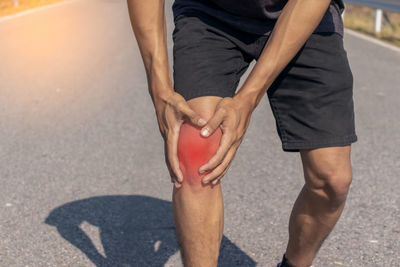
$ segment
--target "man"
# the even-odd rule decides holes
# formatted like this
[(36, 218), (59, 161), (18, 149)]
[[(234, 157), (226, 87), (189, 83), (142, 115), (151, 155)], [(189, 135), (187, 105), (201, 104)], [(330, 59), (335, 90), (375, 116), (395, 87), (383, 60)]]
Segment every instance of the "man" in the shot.
[[(304, 171), (305, 183), (294, 205), (289, 222), (289, 241), (280, 266), (310, 266), (323, 242), (335, 225), (343, 209), (352, 178), (350, 147), (357, 139), (354, 123), (353, 98), (353, 78), (343, 45), (343, 24), (340, 16), (344, 9), (343, 0), (175, 0), (173, 7), (175, 27), (173, 33), (174, 85), (170, 76), (166, 43), (166, 25), (163, 0), (127, 0), (133, 29), (137, 39), (147, 75), (149, 91), (155, 107), (160, 131), (165, 141), (165, 160), (173, 181), (173, 206), (174, 220), (184, 266), (216, 266), (223, 230), (223, 204), (220, 180), (226, 172), (244, 136), (252, 113), (263, 96), (267, 94), (276, 122), (276, 127), (284, 151), (300, 153)], [(257, 61), (243, 85), (237, 92), (238, 81), (253, 59)]]

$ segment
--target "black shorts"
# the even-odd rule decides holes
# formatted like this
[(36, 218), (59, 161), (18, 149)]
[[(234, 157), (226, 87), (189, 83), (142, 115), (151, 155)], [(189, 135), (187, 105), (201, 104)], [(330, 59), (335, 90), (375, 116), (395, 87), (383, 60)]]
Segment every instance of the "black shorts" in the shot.
[[(295, 56), (280, 74), (267, 91), (269, 101), (276, 123), (276, 128), (282, 143), (282, 150), (289, 152), (297, 152), (301, 149), (311, 149), (316, 148), (348, 145), (358, 140), (355, 130), (353, 95), (353, 77), (343, 44), (343, 37), (336, 33), (313, 33)], [(234, 97), (240, 78), (247, 69), (252, 60), (258, 60), (269, 36), (256, 35), (232, 29), (215, 18), (201, 12), (191, 12), (176, 16), (173, 34), (173, 68), (174, 90), (180, 94), (187, 100), (197, 97), (206, 96)]]

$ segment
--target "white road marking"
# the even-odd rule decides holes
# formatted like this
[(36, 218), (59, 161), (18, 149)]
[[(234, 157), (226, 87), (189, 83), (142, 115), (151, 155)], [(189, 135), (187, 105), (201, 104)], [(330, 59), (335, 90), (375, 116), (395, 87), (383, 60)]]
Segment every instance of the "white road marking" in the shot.
[(400, 53), (400, 48), (396, 46), (392, 45), (369, 36), (358, 32), (347, 28), (345, 28), (344, 31), (349, 34), (368, 41), (381, 46), (392, 50), (396, 52)]
[(154, 252), (157, 252), (158, 251), (161, 244), (161, 241), (159, 240), (155, 242), (154, 247)]

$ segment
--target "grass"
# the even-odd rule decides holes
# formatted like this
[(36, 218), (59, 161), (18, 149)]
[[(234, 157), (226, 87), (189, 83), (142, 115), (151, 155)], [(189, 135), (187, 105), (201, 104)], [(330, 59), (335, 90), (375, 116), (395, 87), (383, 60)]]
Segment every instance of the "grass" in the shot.
[(344, 26), (347, 28), (352, 29), (370, 36), (374, 37), (383, 41), (394, 45), (400, 47), (400, 14), (395, 12), (390, 12), (383, 10), (382, 23), (382, 27), (380, 35), (374, 32), (374, 23), (375, 9), (369, 7), (352, 4), (346, 4), (344, 18)]
[(31, 9), (37, 7), (46, 5), (62, 1), (63, 0), (18, 0), (18, 6), (14, 6), (13, 1), (14, 0), (0, 0), (0, 17), (1, 17), (17, 13), (26, 10)]

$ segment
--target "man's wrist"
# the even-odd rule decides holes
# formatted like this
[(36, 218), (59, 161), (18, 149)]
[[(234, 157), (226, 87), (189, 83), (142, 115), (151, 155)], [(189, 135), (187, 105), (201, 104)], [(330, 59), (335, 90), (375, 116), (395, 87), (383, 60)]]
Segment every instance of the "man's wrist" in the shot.
[[(272, 58), (267, 61), (261, 57), (255, 65), (240, 89), (238, 91), (235, 96), (238, 99), (247, 103), (252, 106), (254, 110), (270, 86), (273, 82), (277, 75), (275, 70), (277, 65), (276, 61)], [(265, 49), (264, 47), (263, 53), (265, 53)]]
[(169, 98), (173, 93), (174, 92), (172, 88), (170, 88), (167, 86), (168, 87), (164, 87), (154, 88), (155, 89), (149, 88), (149, 89), (152, 99), (152, 100), (157, 112), (160, 108), (161, 108), (167, 103)]
[(253, 110), (257, 107), (259, 103), (266, 91), (266, 89), (262, 87), (254, 88), (248, 88), (242, 87), (236, 94), (234, 97), (237, 100), (246, 105)]
[(156, 62), (152, 62), (146, 71), (148, 82), (148, 89), (154, 104), (154, 105), (158, 105), (163, 102), (165, 103), (170, 95), (174, 92), (172, 80), (170, 76), (169, 66), (164, 62), (160, 62), (154, 61)]

